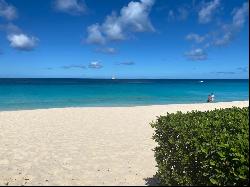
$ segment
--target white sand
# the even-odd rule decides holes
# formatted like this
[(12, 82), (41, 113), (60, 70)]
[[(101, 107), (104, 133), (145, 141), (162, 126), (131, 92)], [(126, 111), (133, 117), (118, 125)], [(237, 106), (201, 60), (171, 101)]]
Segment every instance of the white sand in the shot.
[(0, 112), (0, 185), (146, 185), (146, 178), (152, 178), (156, 171), (153, 149), (156, 145), (152, 139), (153, 130), (149, 124), (156, 116), (163, 115), (167, 112), (198, 110), (208, 110), (216, 108), (225, 108), (233, 106), (243, 107), (248, 105), (248, 101), (196, 104), (180, 104), (157, 106), (117, 107), (72, 108), (13, 111)]

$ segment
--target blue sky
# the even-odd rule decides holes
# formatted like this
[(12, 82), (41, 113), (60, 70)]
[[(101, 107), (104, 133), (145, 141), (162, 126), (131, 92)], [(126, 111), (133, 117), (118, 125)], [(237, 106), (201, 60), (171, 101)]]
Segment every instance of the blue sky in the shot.
[(145, 0), (64, 0), (0, 0), (0, 77), (53, 77), (86, 78), (110, 78), (113, 74), (118, 78), (218, 78), (248, 78), (249, 64), (248, 52), (249, 46), (249, 3), (245, 0)]

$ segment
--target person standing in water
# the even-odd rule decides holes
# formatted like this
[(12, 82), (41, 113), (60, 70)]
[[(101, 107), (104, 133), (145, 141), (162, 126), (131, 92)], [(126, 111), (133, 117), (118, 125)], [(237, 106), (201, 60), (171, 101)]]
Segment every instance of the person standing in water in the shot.
[(208, 95), (208, 96), (207, 102), (209, 102), (207, 103), (212, 102), (212, 98), (211, 95)]
[(215, 97), (214, 93), (211, 93), (211, 102), (213, 102)]

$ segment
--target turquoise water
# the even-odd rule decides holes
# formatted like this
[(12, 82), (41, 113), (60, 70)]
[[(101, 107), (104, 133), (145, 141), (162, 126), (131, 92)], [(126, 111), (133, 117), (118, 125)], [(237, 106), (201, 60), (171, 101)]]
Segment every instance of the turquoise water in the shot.
[(182, 103), (199, 103), (206, 102), (208, 94), (212, 92), (215, 94), (215, 101), (218, 102), (224, 101), (247, 100), (249, 99), (249, 90), (248, 88), (249, 80), (203, 80), (202, 84), (199, 80), (141, 80), (137, 79), (129, 80), (115, 80), (93, 79), (0, 79), (0, 110), (10, 110), (33, 109), (45, 108), (66, 107), (102, 106), (127, 106), (144, 105)]

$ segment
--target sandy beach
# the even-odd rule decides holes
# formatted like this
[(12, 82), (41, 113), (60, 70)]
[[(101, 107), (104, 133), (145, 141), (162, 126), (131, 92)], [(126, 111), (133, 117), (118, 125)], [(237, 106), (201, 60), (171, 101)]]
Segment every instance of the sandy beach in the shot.
[(243, 107), (250, 105), (248, 101), (236, 101), (234, 102), (194, 104), (179, 104), (147, 106), (127, 107), (99, 107), (48, 109), (29, 110), (17, 111), (4, 111), (0, 112), (0, 185), (148, 185), (152, 183), (152, 178), (156, 171), (153, 149), (156, 143), (152, 140), (153, 129), (148, 125), (152, 121), (156, 120), (156, 116), (163, 115), (169, 112), (199, 110), (211, 110), (215, 108), (226, 108), (234, 106)]

